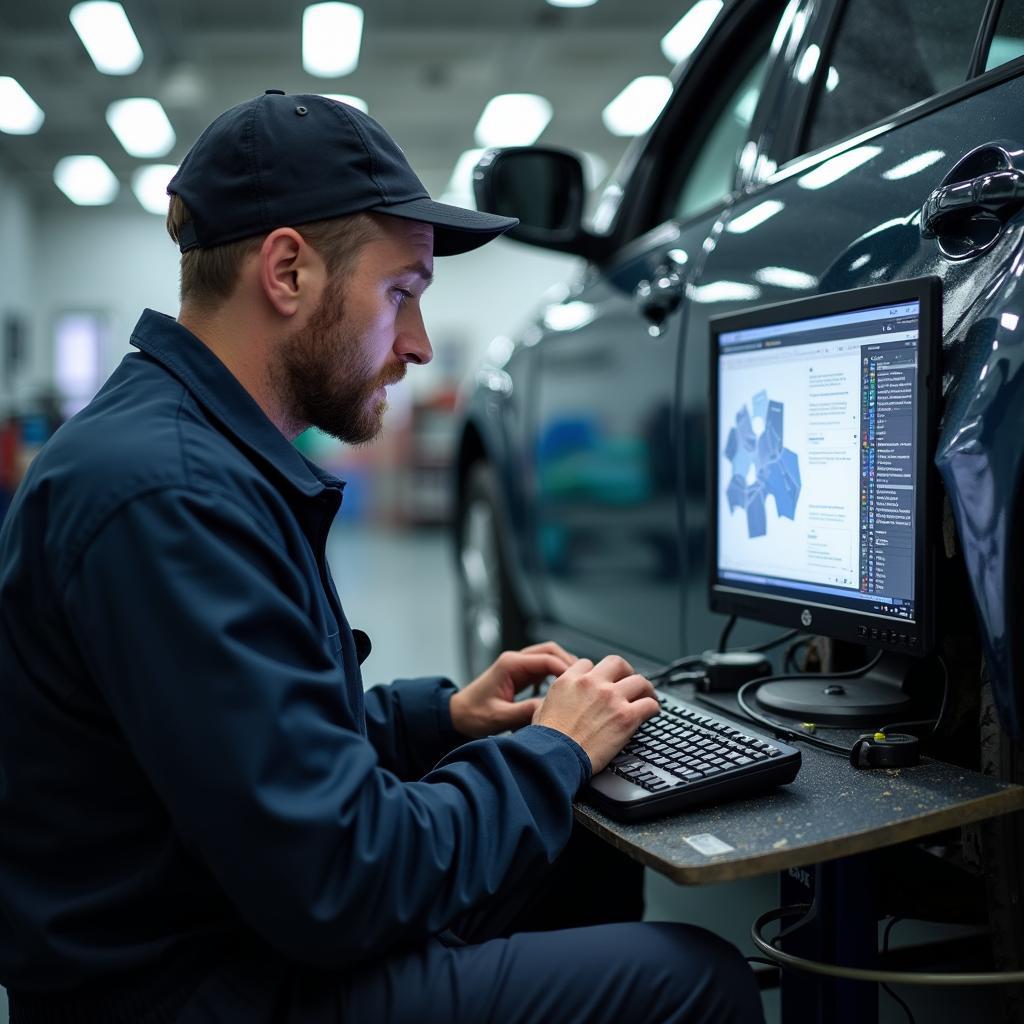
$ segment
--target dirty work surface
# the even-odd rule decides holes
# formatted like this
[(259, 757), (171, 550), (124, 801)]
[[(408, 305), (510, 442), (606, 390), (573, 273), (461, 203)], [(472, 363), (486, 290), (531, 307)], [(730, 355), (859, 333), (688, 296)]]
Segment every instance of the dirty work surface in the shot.
[(802, 753), (802, 766), (794, 782), (758, 797), (689, 810), (679, 814), (630, 824), (618, 823), (583, 802), (576, 805), (577, 820), (646, 865), (678, 882), (690, 884), (716, 883), (829, 860), (887, 846), (1024, 807), (1024, 787), (1005, 784), (975, 772), (927, 759), (913, 768), (857, 770), (840, 757), (796, 743)]

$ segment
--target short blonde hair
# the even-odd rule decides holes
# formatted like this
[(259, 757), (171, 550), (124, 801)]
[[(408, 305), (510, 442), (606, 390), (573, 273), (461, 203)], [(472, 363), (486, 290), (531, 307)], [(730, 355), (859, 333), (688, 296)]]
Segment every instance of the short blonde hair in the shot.
[[(237, 284), (242, 266), (246, 258), (259, 250), (264, 236), (255, 236), (207, 248), (193, 248), (181, 254), (180, 269), (180, 301), (201, 308), (214, 307), (229, 297)], [(346, 269), (362, 247), (374, 234), (372, 220), (368, 214), (357, 214), (317, 221), (296, 226), (297, 230), (322, 258), (332, 276)], [(175, 243), (179, 242), (182, 227), (191, 219), (191, 214), (179, 195), (171, 194), (166, 224), (168, 233)]]

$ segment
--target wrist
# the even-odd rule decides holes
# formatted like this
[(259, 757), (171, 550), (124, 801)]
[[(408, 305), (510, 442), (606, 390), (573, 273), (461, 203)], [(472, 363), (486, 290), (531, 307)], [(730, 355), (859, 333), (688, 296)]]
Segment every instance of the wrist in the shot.
[(453, 729), (462, 736), (469, 738), (475, 738), (480, 734), (474, 730), (474, 717), (470, 710), (465, 690), (456, 690), (452, 695), (449, 702), (449, 712)]

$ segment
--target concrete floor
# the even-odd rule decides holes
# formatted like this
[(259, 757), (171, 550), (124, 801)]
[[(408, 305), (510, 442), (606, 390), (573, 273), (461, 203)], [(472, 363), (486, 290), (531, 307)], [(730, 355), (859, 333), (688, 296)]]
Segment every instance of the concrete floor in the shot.
[[(362, 668), (368, 685), (404, 676), (443, 674), (461, 683), (456, 627), (457, 619), (453, 559), (447, 534), (439, 531), (387, 532), (348, 524), (343, 516), (329, 539), (328, 555), (334, 578), (351, 624), (369, 633), (374, 649)], [(772, 876), (701, 888), (683, 888), (648, 870), (646, 879), (647, 919), (690, 922), (708, 928), (735, 943), (747, 956), (756, 953), (748, 935), (751, 922), (760, 914), (777, 905), (777, 880)], [(991, 989), (927, 989), (902, 987), (899, 992), (914, 1010), (918, 1024), (939, 1024), (964, 1020), (998, 1020), (996, 997)], [(898, 926), (896, 946), (937, 937), (937, 927), (908, 922)], [(884, 993), (880, 997), (880, 1024), (904, 1024), (906, 1014)], [(768, 1024), (779, 1022), (778, 990), (765, 992), (763, 1002)], [(0, 989), (0, 1024), (7, 1024), (7, 1001)]]

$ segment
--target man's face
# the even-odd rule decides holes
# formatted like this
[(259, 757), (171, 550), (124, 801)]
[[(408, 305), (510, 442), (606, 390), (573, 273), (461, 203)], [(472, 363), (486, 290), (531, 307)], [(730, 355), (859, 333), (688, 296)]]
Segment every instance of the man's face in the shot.
[(376, 216), (378, 228), (372, 240), (364, 244), (352, 266), (327, 284), (320, 305), (307, 322), (283, 342), (273, 374), (275, 385), (295, 423), (314, 426), (349, 444), (367, 443), (379, 434), (387, 404), (385, 387), (404, 379), (407, 362), (426, 363), (432, 358), (432, 350), (423, 325), (419, 302), (432, 277), (433, 228), (429, 225), (387, 216)]

